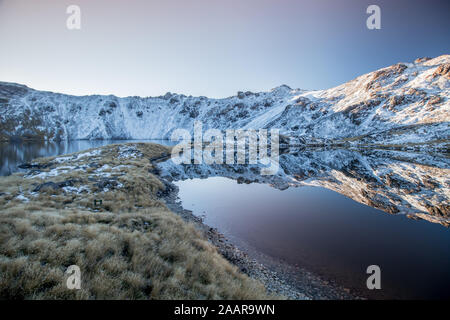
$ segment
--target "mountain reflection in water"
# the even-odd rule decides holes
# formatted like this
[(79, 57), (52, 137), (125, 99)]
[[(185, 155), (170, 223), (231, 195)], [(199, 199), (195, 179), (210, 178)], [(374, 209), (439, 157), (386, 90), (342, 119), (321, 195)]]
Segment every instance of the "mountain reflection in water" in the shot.
[[(239, 246), (250, 248), (249, 252), (260, 252), (294, 266), (301, 266), (360, 294), (372, 298), (450, 298), (450, 266), (449, 193), (449, 160), (443, 155), (380, 150), (363, 151), (341, 150), (298, 150), (280, 155), (281, 172), (275, 176), (260, 176), (258, 167), (249, 165), (218, 166), (194, 165), (175, 166), (170, 160), (159, 165), (166, 178), (175, 182), (179, 189), (179, 197), (184, 208), (204, 218), (205, 223), (216, 228)], [(379, 265), (382, 273), (382, 290), (368, 290), (366, 286), (366, 268), (373, 264)]]
[(174, 181), (196, 178), (219, 177), (226, 177), (236, 180), (240, 183), (250, 183), (255, 182), (268, 184), (282, 190), (292, 186), (312, 186), (323, 187), (344, 195), (356, 201), (392, 214), (405, 214), (412, 218), (427, 220), (434, 223), (438, 223), (448, 227), (450, 220), (450, 179), (450, 162), (447, 155), (384, 150), (349, 150), (345, 149), (319, 150), (291, 150), (280, 155), (280, 169), (278, 174), (273, 176), (263, 176), (259, 174), (260, 168), (256, 165), (175, 165), (171, 160), (159, 165), (168, 179)]

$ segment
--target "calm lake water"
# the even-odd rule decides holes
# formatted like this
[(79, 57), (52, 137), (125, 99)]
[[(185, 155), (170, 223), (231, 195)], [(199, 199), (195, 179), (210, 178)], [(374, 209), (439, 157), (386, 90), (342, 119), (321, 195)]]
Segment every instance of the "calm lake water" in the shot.
[[(212, 177), (205, 179), (195, 179), (175, 182), (180, 189), (179, 195), (184, 208), (191, 210), (198, 216), (204, 216), (205, 223), (216, 228), (227, 236), (238, 242), (242, 241), (246, 244), (270, 256), (281, 259), (290, 264), (303, 266), (327, 279), (334, 279), (340, 284), (374, 298), (450, 298), (450, 233), (448, 229), (438, 224), (409, 219), (403, 215), (392, 215), (359, 203), (340, 194), (320, 187), (295, 187), (281, 191), (264, 184), (239, 184), (233, 180), (221, 177)], [(382, 278), (382, 290), (368, 290), (366, 286), (366, 267), (373, 264), (380, 266)]]
[[(234, 180), (220, 176), (203, 179), (194, 179), (175, 182), (180, 190), (179, 196), (184, 207), (205, 218), (205, 223), (216, 228), (237, 243), (293, 265), (299, 265), (319, 275), (372, 298), (450, 298), (450, 230), (439, 224), (409, 219), (404, 215), (392, 215), (353, 200), (337, 192), (321, 187), (306, 186), (289, 188), (282, 191), (265, 184), (253, 183), (240, 185)], [(376, 173), (384, 170), (384, 163), (395, 160), (385, 160), (377, 154), (369, 158), (348, 151), (327, 152), (303, 152), (291, 159), (289, 170), (291, 175), (308, 177), (313, 174), (321, 176), (326, 171), (338, 172), (359, 182), (366, 180), (373, 185), (377, 183), (367, 176), (368, 159), (373, 162)], [(0, 143), (0, 175), (8, 175), (18, 170), (17, 166), (37, 158), (71, 153), (108, 144), (139, 141), (110, 140), (106, 141), (76, 141), (56, 143)], [(379, 189), (393, 192), (395, 198), (403, 188), (411, 188), (408, 184), (398, 186), (400, 172), (403, 176), (412, 176), (407, 171), (415, 167), (415, 175), (442, 179), (448, 172), (448, 159), (420, 160), (427, 165), (414, 165), (421, 156), (415, 156), (408, 162), (400, 162), (391, 167), (398, 172), (390, 178), (397, 183), (396, 188)], [(366, 289), (366, 267), (373, 264), (380, 265), (382, 290), (370, 291)], [(449, 201), (444, 195), (446, 191), (444, 182), (432, 182), (441, 186), (442, 203)], [(432, 189), (426, 190), (427, 197), (431, 197), (434, 189), (433, 184), (426, 184)], [(156, 140), (152, 142), (173, 146), (171, 141)], [(372, 200), (377, 200), (376, 192), (367, 196)], [(405, 154), (396, 154), (394, 159), (405, 158)], [(296, 163), (300, 164), (311, 163), (306, 167), (295, 167)], [(336, 186), (350, 188), (341, 183)], [(417, 192), (427, 187), (423, 185)]]

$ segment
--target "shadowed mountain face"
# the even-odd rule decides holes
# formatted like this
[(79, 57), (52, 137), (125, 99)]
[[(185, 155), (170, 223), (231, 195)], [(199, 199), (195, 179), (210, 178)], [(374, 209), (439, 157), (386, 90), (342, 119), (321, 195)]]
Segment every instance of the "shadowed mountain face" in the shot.
[(262, 183), (269, 184), (278, 189), (285, 189), (290, 187), (313, 186), (320, 186), (342, 194), (356, 201), (392, 214), (406, 214), (409, 218), (423, 219), (446, 226), (450, 226), (450, 162), (447, 155), (380, 150), (350, 150), (346, 149), (330, 150), (317, 149), (313, 150), (302, 149), (290, 150), (280, 156), (280, 171), (274, 176), (261, 176), (259, 165), (207, 165), (203, 164), (181, 165), (176, 165), (170, 160), (159, 165), (163, 176), (172, 181), (219, 176), (235, 179), (240, 183)]
[(110, 95), (74, 96), (34, 90), (19, 84), (0, 82), (0, 139), (6, 140), (20, 138), (52, 140), (103, 139), (168, 139), (176, 128), (184, 128), (192, 131), (194, 121), (202, 121), (204, 130), (212, 128), (222, 130), (237, 128), (247, 129), (276, 128), (299, 144), (336, 143), (354, 144), (411, 145), (429, 144), (445, 148), (449, 140), (450, 106), (448, 99), (450, 91), (450, 55), (444, 55), (433, 59), (419, 59), (412, 63), (401, 63), (366, 74), (337, 87), (326, 90), (308, 91), (290, 88), (284, 85), (262, 93), (242, 92), (229, 98), (215, 99), (168, 93), (159, 97), (132, 97), (120, 98)]

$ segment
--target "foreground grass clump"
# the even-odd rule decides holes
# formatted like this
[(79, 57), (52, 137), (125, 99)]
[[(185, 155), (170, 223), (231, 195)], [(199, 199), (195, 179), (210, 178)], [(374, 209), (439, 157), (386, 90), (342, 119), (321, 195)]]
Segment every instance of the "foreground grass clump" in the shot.
[[(220, 255), (217, 251), (193, 225), (186, 222), (169, 210), (157, 197), (157, 192), (163, 190), (163, 183), (151, 172), (153, 167), (149, 159), (156, 158), (169, 152), (166, 147), (150, 144), (123, 144), (109, 146), (58, 158), (37, 159), (29, 172), (0, 178), (0, 298), (41, 299), (257, 299), (268, 298), (263, 286), (240, 272)], [(70, 265), (78, 265), (81, 270), (81, 290), (69, 290), (66, 285), (68, 275), (64, 273)], [(101, 207), (94, 206), (94, 199), (102, 199)]]

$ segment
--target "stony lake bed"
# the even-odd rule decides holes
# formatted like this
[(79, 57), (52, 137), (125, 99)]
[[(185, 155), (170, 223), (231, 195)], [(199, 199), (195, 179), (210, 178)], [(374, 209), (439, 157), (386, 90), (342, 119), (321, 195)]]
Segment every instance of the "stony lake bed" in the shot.
[[(223, 166), (173, 165), (170, 160), (170, 148), (141, 141), (103, 146), (74, 153), (33, 160), (22, 166), (22, 171), (0, 179), (0, 199), (2, 206), (1, 261), (2, 279), (0, 290), (9, 296), (97, 298), (117, 297), (140, 298), (263, 298), (274, 297), (294, 299), (411, 298), (448, 297), (448, 262), (437, 261), (449, 253), (448, 210), (449, 186), (449, 159), (442, 155), (381, 150), (293, 150), (280, 156), (281, 173), (269, 178), (258, 175), (257, 169), (250, 166)], [(65, 267), (75, 263), (85, 268), (91, 283), (74, 296), (62, 288)], [(384, 290), (374, 293), (364, 289), (366, 275), (363, 264), (378, 262), (384, 271)], [(46, 274), (43, 283), (34, 278)], [(410, 280), (419, 276), (423, 277), (411, 285)]]

